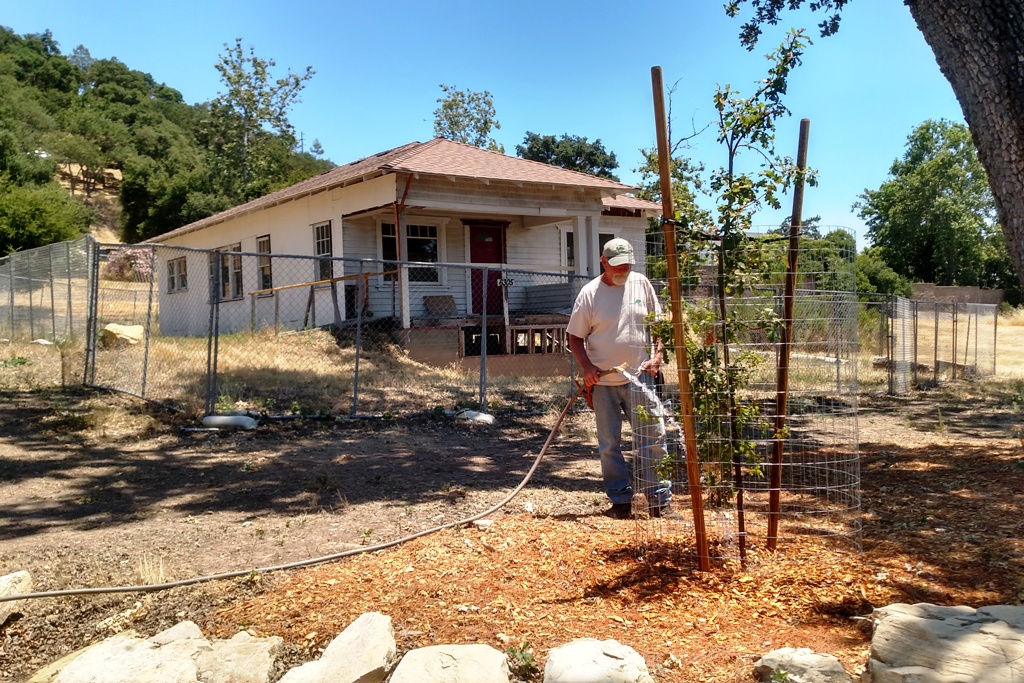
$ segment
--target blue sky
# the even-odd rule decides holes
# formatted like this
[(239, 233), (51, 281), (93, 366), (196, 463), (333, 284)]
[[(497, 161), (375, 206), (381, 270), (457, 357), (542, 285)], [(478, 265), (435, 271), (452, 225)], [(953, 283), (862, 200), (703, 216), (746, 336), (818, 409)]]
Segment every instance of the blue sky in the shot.
[[(737, 40), (741, 21), (725, 17), (721, 0), (638, 1), (629, 5), (602, 0), (438, 1), (294, 0), (290, 2), (194, 0), (106, 0), (100, 8), (62, 0), (0, 0), (0, 23), (22, 35), (50, 29), (65, 55), (82, 43), (95, 58), (115, 58), (179, 90), (189, 104), (213, 99), (223, 88), (214, 66), (225, 45), (240, 37), (262, 57), (275, 59), (277, 75), (311, 66), (317, 71), (290, 117), (308, 147), (317, 138), (332, 162), (344, 163), (409, 142), (433, 138), (433, 114), (443, 83), (465, 90), (490, 90), (501, 129), (493, 134), (510, 155), (528, 132), (559, 136), (566, 133), (599, 140), (618, 157), (620, 180), (636, 183), (641, 149), (655, 145), (651, 66), (661, 66), (667, 86), (679, 81), (673, 101), (673, 136), (712, 123), (715, 86), (728, 84), (748, 96), (768, 68), (767, 55), (791, 26), (808, 28), (815, 40), (791, 78), (786, 103), (793, 115), (779, 124), (778, 152), (795, 157), (800, 118), (811, 119), (808, 164), (819, 171), (819, 186), (805, 191), (804, 216), (821, 215), (823, 225), (849, 227), (865, 247), (863, 223), (850, 208), (861, 192), (880, 186), (913, 128), (930, 117), (963, 121), (961, 109), (904, 4), (896, 0), (860, 0), (848, 6), (839, 35), (820, 39), (815, 28), (821, 18), (806, 11), (788, 15), (783, 25), (768, 29), (754, 53), (743, 50)], [(725, 163), (711, 129), (695, 141), (687, 154), (713, 168)], [(785, 197), (782, 211), (760, 211), (756, 224), (778, 224), (790, 214), (791, 198)]]

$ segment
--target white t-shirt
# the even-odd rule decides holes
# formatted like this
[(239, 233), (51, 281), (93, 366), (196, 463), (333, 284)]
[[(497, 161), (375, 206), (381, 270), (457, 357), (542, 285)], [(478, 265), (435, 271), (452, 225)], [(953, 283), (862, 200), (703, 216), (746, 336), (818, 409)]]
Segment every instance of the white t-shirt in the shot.
[[(652, 284), (644, 275), (631, 271), (624, 286), (613, 286), (605, 284), (600, 277), (588, 282), (581, 290), (576, 300), (567, 328), (567, 333), (584, 339), (588, 356), (598, 368), (605, 370), (625, 364), (634, 374), (643, 362), (650, 358), (650, 338), (644, 316), (651, 312), (661, 315), (661, 307)], [(628, 381), (620, 372), (603, 375), (598, 384), (619, 385)]]

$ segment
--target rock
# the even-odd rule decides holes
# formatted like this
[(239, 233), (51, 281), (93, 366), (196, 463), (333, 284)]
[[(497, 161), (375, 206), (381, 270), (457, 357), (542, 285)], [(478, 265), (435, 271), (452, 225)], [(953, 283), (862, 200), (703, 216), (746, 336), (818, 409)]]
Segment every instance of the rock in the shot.
[(575, 640), (563, 646), (549, 651), (545, 668), (543, 683), (655, 683), (642, 657), (634, 650), (613, 640), (600, 641), (590, 638)]
[[(31, 592), (33, 583), (30, 573), (23, 570), (9, 574), (0, 577), (0, 596), (7, 596)], [(23, 600), (15, 600), (6, 602), (0, 602), (0, 626), (13, 614), (21, 612)]]
[(478, 411), (468, 409), (464, 409), (455, 413), (453, 417), (457, 420), (474, 423), (478, 423), (490, 425), (494, 424), (495, 420), (494, 416), (490, 414)]
[(765, 654), (754, 666), (754, 673), (759, 681), (772, 681), (785, 674), (787, 683), (855, 683), (855, 680), (835, 657), (831, 655), (817, 653), (807, 648), (781, 648)]
[(227, 641), (215, 641), (212, 645), (212, 650), (200, 652), (197, 661), (200, 679), (204, 683), (267, 683), (283, 641), (280, 637), (258, 638), (242, 630)]
[(468, 645), (440, 645), (421, 648), (411, 651), (404, 656), (388, 683), (510, 683), (507, 658), (505, 654), (485, 644), (470, 644)]
[(304, 664), (289, 671), (280, 679), (279, 683), (381, 683), (394, 665), (397, 658), (397, 646), (390, 617), (376, 612), (362, 614), (328, 645), (319, 660)]
[(114, 323), (110, 323), (103, 328), (100, 333), (100, 344), (105, 348), (121, 348), (140, 343), (144, 336), (145, 330), (142, 325), (122, 325)]
[(868, 664), (863, 680), (867, 683), (1018, 683), (1024, 679), (1024, 606), (992, 606), (975, 609), (968, 607), (945, 607), (926, 604), (893, 604), (875, 611), (872, 616), (875, 627)]
[(229, 416), (225, 415), (209, 415), (202, 419), (203, 426), (209, 428), (215, 428), (225, 430), (252, 430), (257, 428), (259, 424), (258, 420), (248, 416), (240, 415)]
[(186, 642), (177, 641), (167, 648), (154, 642), (126, 635), (115, 635), (88, 649), (62, 669), (52, 683), (133, 683), (139, 681), (150, 683), (194, 683), (198, 677), (198, 670), (190, 654), (197, 653), (202, 644), (208, 645), (204, 639), (189, 638)]
[(229, 640), (210, 644), (195, 624), (186, 620), (145, 640), (128, 633), (115, 635), (85, 650), (65, 665), (53, 679), (53, 683), (193, 683), (200, 680), (206, 683), (268, 683), (276, 656), (283, 641), (280, 637), (256, 638), (244, 633), (237, 634)]

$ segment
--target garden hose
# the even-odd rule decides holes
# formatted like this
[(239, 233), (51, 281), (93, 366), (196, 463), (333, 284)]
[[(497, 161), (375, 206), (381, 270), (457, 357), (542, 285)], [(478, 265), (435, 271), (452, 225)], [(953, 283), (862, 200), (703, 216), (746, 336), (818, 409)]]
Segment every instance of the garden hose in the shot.
[(37, 592), (0, 596), (0, 603), (19, 600), (72, 596), (159, 591), (218, 580), (236, 578), (316, 565), (359, 554), (387, 549), (420, 537), (461, 525), (465, 525), (489, 516), (509, 503), (530, 481), (554, 439), (558, 430), (572, 406), (584, 391), (584, 385), (579, 385), (561, 412), (531, 467), (521, 482), (512, 491), (496, 504), (484, 511), (467, 518), (420, 531), (414, 534), (380, 544), (352, 549), (328, 555), (296, 562), (246, 570), (239, 570), (164, 583), (126, 586), (114, 586)]

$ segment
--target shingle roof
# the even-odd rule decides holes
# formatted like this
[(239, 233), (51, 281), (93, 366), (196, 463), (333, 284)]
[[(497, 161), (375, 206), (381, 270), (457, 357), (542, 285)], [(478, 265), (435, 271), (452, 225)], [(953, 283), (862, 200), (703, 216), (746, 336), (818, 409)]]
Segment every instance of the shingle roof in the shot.
[(175, 236), (195, 231), (241, 215), (330, 189), (389, 173), (400, 172), (474, 178), (500, 181), (594, 188), (618, 195), (631, 191), (632, 187), (613, 180), (502, 154), (442, 138), (436, 138), (425, 143), (414, 142), (342, 165), (288, 187), (155, 237), (152, 241), (160, 242)]
[(662, 206), (658, 203), (628, 195), (623, 194), (612, 197), (605, 197), (602, 201), (603, 206), (608, 207), (627, 209), (638, 209), (648, 211), (652, 210), (660, 213)]

